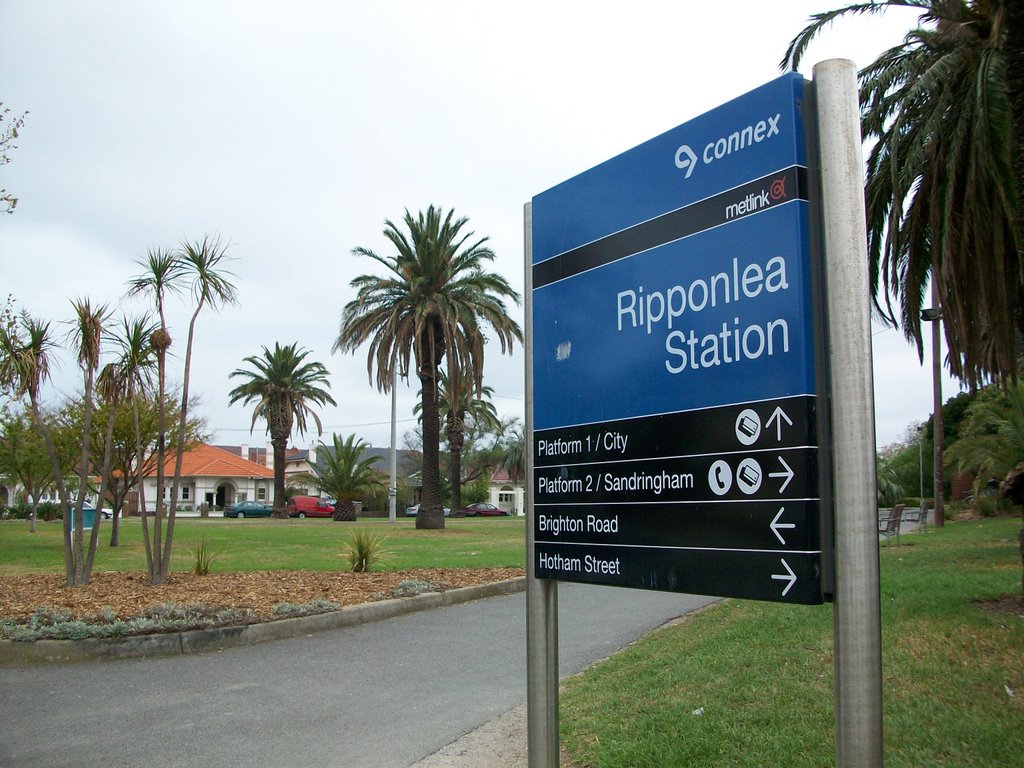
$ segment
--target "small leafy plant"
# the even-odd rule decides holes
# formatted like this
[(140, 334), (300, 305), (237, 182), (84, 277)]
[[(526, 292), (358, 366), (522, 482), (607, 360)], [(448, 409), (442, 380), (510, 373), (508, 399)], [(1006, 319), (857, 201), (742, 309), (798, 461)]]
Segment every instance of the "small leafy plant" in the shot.
[(366, 529), (360, 529), (353, 533), (346, 542), (344, 555), (349, 563), (351, 572), (357, 573), (368, 572), (391, 554), (385, 547), (386, 539), (370, 532)]

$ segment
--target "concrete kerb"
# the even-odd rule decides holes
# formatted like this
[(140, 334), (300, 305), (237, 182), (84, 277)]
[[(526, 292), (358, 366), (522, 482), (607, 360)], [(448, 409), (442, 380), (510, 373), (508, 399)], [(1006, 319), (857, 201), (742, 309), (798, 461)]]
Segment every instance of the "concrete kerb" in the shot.
[(94, 660), (108, 660), (193, 654), (264, 642), (372, 622), (420, 611), (486, 598), (517, 593), (525, 590), (525, 576), (515, 579), (345, 607), (336, 611), (310, 616), (276, 620), (262, 623), (118, 638), (95, 638), (80, 640), (40, 640), (33, 642), (0, 641), (0, 666), (23, 666), (35, 664), (71, 663)]

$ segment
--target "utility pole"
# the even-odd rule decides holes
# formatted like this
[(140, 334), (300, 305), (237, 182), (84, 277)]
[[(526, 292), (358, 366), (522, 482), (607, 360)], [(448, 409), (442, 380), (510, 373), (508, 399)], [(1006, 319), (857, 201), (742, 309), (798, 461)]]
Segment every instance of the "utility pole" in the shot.
[(933, 385), (933, 423), (934, 463), (933, 471), (935, 523), (936, 527), (942, 527), (944, 522), (943, 499), (944, 475), (943, 466), (944, 428), (943, 424), (941, 374), (942, 370), (941, 351), (941, 327), (942, 307), (939, 289), (939, 274), (937, 261), (933, 261), (931, 283), (932, 308), (922, 312), (922, 318), (932, 323), (932, 363)]

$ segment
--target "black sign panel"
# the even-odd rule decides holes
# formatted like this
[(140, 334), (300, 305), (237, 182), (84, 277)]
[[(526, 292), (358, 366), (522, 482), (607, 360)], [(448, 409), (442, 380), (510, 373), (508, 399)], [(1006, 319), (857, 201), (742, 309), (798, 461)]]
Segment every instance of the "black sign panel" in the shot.
[(534, 432), (534, 566), (537, 577), (631, 587), (804, 603), (821, 603), (822, 554), (815, 396), (803, 396)]

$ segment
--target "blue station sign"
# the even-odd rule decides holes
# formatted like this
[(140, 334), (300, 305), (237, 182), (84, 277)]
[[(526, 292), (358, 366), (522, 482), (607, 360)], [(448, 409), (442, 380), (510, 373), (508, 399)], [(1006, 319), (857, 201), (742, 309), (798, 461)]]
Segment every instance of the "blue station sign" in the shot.
[(828, 597), (822, 590), (823, 475), (819, 472), (822, 404), (818, 397), (820, 342), (816, 255), (812, 242), (804, 79), (790, 73), (534, 197), (532, 204), (531, 318), (533, 445), (534, 570), (536, 577), (814, 604)]

